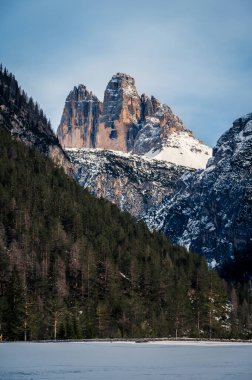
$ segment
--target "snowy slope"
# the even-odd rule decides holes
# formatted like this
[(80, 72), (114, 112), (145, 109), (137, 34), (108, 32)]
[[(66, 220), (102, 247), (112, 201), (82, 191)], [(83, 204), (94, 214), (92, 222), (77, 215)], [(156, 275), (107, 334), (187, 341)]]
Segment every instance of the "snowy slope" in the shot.
[(197, 169), (201, 169), (205, 168), (208, 160), (212, 155), (212, 149), (206, 145), (205, 145), (191, 135), (191, 133), (187, 131), (180, 131), (171, 133), (163, 144), (162, 148), (157, 150), (154, 148), (145, 154), (145, 156), (159, 160), (166, 161), (178, 165), (185, 166)]

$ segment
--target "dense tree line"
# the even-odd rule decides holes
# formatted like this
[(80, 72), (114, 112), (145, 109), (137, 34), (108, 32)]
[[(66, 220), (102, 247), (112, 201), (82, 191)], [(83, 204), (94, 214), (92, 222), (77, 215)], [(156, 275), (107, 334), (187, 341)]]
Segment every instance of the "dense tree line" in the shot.
[(94, 198), (64, 173), (62, 169), (56, 168), (51, 160), (23, 144), (12, 140), (8, 132), (0, 128), (0, 332), (6, 340), (30, 339), (115, 337), (119, 338), (177, 336), (214, 337), (249, 336), (249, 310), (251, 306), (245, 287), (238, 295), (235, 289), (228, 287), (213, 270), (208, 269), (205, 259), (195, 254), (189, 254), (181, 247), (175, 247), (162, 235), (149, 232), (144, 224), (136, 221), (128, 214), (120, 212), (118, 208), (107, 201)]

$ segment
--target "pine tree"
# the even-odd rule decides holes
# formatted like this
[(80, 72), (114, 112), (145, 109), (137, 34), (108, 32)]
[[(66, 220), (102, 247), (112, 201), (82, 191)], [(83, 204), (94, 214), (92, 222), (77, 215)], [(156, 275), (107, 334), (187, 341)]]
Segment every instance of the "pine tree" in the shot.
[(10, 281), (10, 285), (7, 293), (7, 297), (8, 307), (5, 311), (5, 321), (9, 320), (8, 321), (6, 334), (6, 338), (12, 340), (21, 339), (25, 339), (25, 322), (26, 318), (25, 307), (25, 300), (24, 293), (21, 282), (19, 274), (16, 266), (15, 265), (11, 275)]

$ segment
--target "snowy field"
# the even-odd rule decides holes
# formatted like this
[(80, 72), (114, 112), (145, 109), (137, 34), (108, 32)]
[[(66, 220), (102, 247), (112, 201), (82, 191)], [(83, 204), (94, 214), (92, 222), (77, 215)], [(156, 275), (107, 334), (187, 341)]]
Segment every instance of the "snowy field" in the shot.
[(168, 380), (248, 380), (252, 380), (252, 344), (240, 343), (192, 342), (165, 342), (135, 343), (131, 342), (127, 343), (118, 342), (114, 343), (105, 342), (79, 343), (7, 343), (0, 344), (0, 380), (83, 380), (129, 380), (133, 379)]

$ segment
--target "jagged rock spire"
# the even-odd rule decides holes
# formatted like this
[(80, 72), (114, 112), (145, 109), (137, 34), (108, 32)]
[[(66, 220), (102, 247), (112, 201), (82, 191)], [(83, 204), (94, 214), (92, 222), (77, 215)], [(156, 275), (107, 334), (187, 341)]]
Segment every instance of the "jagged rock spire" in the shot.
[(104, 101), (102, 104), (95, 95), (88, 91), (84, 85), (80, 85), (74, 88), (67, 97), (61, 121), (58, 130), (58, 137), (63, 147), (74, 148), (92, 148), (90, 147), (127, 152), (132, 151), (137, 154), (146, 154), (152, 149), (156, 150), (161, 149), (171, 133), (185, 131), (183, 123), (172, 111), (168, 105), (160, 103), (154, 96), (149, 97), (143, 94), (139, 97), (136, 87), (134, 78), (127, 74), (121, 73), (113, 75), (106, 88), (104, 95)]
[(94, 94), (88, 91), (85, 85), (81, 84), (72, 90), (67, 97), (61, 120), (57, 133), (59, 140), (63, 147), (74, 147), (78, 148), (87, 147), (94, 147), (95, 145), (96, 130), (101, 112), (102, 108), (102, 104)]

